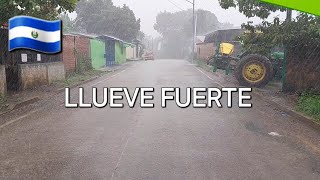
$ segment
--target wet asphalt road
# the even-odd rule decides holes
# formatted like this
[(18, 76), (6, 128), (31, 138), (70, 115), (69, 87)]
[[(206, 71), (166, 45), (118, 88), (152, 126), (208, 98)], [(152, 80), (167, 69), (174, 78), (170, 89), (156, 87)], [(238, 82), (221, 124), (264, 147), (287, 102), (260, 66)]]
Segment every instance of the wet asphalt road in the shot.
[[(53, 96), (19, 113), (4, 117), (16, 122), (0, 128), (0, 179), (290, 179), (320, 179), (319, 137), (320, 132), (271, 107), (260, 99), (253, 97), (253, 109), (240, 109), (235, 106), (231, 109), (223, 108), (193, 108), (179, 109), (174, 102), (169, 102), (167, 108), (161, 108), (160, 87), (218, 87), (224, 83), (221, 79), (199, 71), (197, 68), (182, 60), (158, 60), (137, 63), (122, 71), (118, 72), (111, 76), (101, 78), (84, 86), (86, 90), (86, 101), (90, 101), (90, 87), (127, 87), (131, 89), (138, 87), (155, 87), (154, 109), (133, 108), (113, 109), (108, 108), (98, 109), (67, 109), (63, 107), (64, 94)], [(78, 98), (77, 89), (73, 89), (71, 101), (76, 102)], [(270, 136), (269, 132), (276, 132), (281, 136)], [(221, 103), (226, 104), (225, 96)]]

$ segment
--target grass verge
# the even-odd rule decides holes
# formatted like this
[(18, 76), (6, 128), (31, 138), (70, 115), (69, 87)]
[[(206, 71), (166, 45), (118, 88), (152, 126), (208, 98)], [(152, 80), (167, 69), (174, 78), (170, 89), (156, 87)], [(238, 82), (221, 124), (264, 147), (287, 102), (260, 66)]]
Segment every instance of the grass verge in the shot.
[(0, 94), (0, 105), (4, 104), (6, 101), (6, 97)]
[(313, 118), (318, 122), (320, 123), (320, 95), (316, 95), (311, 93), (303, 93), (299, 98), (298, 103), (297, 110)]
[(96, 70), (91, 70), (81, 73), (73, 73), (67, 76), (66, 80), (62, 81), (58, 81), (54, 83), (56, 86), (61, 87), (72, 86), (82, 82), (90, 79), (97, 76), (101, 76), (108, 73), (108, 72)]
[(197, 66), (205, 70), (205, 71), (212, 72), (212, 67), (208, 65), (207, 64), (207, 60), (205, 60), (197, 59), (196, 62)]
[(6, 108), (7, 106), (6, 101), (7, 103), (7, 101), (6, 97), (0, 94), (0, 111)]

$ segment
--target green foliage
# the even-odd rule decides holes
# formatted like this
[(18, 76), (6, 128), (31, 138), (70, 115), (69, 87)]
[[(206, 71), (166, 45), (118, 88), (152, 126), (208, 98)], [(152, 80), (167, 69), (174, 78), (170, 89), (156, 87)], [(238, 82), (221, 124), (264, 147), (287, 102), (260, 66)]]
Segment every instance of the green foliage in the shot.
[(281, 11), (285, 11), (286, 9), (279, 6), (274, 5), (266, 3), (256, 0), (219, 0), (220, 6), (225, 9), (234, 8), (236, 8), (247, 17), (259, 17), (263, 19), (264, 19), (268, 18), (271, 13), (272, 12)]
[[(158, 31), (163, 37), (162, 50), (161, 54), (165, 58), (180, 58), (186, 56), (190, 51), (190, 47), (192, 40), (192, 35), (193, 31), (192, 24), (192, 14), (193, 16), (192, 10), (185, 10), (187, 11), (182, 11), (174, 13), (166, 12), (162, 12), (157, 15), (156, 19), (156, 23), (153, 28)], [(197, 26), (197, 35), (205, 35), (206, 33), (214, 31), (220, 28), (221, 26), (216, 16), (212, 13), (208, 11), (203, 10), (199, 10), (196, 12), (198, 17)]]
[(1, 94), (0, 95), (0, 111), (6, 108), (7, 106), (6, 101), (7, 103), (7, 99), (6, 96), (5, 96)]
[(304, 93), (299, 97), (298, 106), (298, 111), (300, 111), (316, 119), (320, 122), (320, 95), (316, 95), (311, 93)]
[(303, 13), (299, 15), (296, 19), (290, 22), (280, 22), (279, 19), (275, 18), (274, 22), (270, 23), (265, 21), (261, 24), (257, 26), (252, 26), (250, 23), (243, 25), (243, 28), (247, 29), (249, 33), (245, 33), (240, 39), (243, 43), (244, 49), (252, 53), (259, 53), (263, 55), (270, 55), (272, 51), (274, 51), (276, 47), (280, 47), (284, 46), (288, 48), (289, 51), (291, 47), (292, 48), (296, 49), (299, 47), (312, 47), (320, 41), (320, 18)]
[(66, 13), (65, 13), (63, 14), (62, 14), (59, 16), (63, 23), (63, 32), (66, 33), (73, 32), (75, 28), (74, 25), (74, 23)]
[(0, 104), (2, 104), (6, 102), (6, 97), (4, 95), (0, 94)]
[(136, 19), (135, 15), (131, 9), (127, 6), (123, 4), (123, 7), (118, 7), (114, 6), (111, 0), (89, 0), (87, 1), (80, 1), (76, 8), (77, 17), (75, 21), (78, 26), (84, 29), (89, 33), (96, 34), (106, 34), (111, 35), (130, 42), (134, 39), (139, 35), (140, 27), (140, 19)]
[(1, 14), (0, 19), (0, 23), (5, 23), (12, 17), (13, 17), (17, 15), (26, 15), (40, 18), (49, 20), (53, 20), (57, 18), (60, 13), (69, 11), (69, 12), (73, 11), (75, 7), (78, 0), (56, 0), (52, 1), (36, 0), (0, 0), (0, 10)]
[[(257, 26), (253, 26), (250, 22), (241, 26), (250, 32), (243, 35), (240, 39), (244, 45), (244, 50), (253, 53), (259, 53), (263, 55), (270, 55), (272, 51), (280, 47), (284, 46), (288, 48), (296, 48), (300, 46), (306, 47), (307, 46), (313, 46), (319, 42), (319, 17), (312, 16), (304, 13), (301, 13), (296, 19), (292, 21), (280, 22), (279, 18), (275, 18), (273, 22), (269, 22), (265, 21), (261, 24)], [(259, 17), (266, 20), (272, 12), (281, 11), (286, 11), (286, 9), (279, 6), (274, 5), (255, 0), (219, 0), (221, 7), (227, 9), (232, 7), (236, 8), (247, 17)], [(262, 33), (255, 33), (260, 32)]]
[(76, 59), (77, 61), (76, 68), (76, 72), (77, 74), (81, 74), (85, 73), (85, 72), (93, 69), (92, 66), (92, 62), (91, 64), (92, 60), (88, 56), (75, 50)]
[(74, 73), (68, 75), (65, 81), (61, 81), (55, 82), (56, 85), (60, 87), (64, 87), (71, 86), (78, 84), (84, 81), (86, 81), (92, 78), (101, 76), (106, 74), (108, 73), (104, 71), (92, 70), (88, 70), (90, 71), (86, 71), (80, 74)]

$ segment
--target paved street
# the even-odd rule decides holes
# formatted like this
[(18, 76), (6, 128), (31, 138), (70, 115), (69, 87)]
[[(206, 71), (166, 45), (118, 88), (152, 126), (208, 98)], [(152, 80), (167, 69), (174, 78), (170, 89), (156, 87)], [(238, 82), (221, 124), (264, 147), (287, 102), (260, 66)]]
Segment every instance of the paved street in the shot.
[[(123, 70), (119, 70), (111, 76), (106, 76), (84, 85), (87, 103), (91, 98), (91, 87), (127, 87), (132, 90), (137, 87), (155, 87), (154, 100), (155, 108), (139, 108), (138, 103), (135, 108), (129, 108), (126, 104), (124, 109), (101, 108), (81, 109), (64, 109), (64, 94), (53, 96), (13, 114), (0, 117), (8, 119), (9, 124), (0, 127), (0, 179), (179, 179), (315, 179), (320, 179), (320, 132), (298, 120), (270, 106), (261, 99), (254, 96), (252, 101), (253, 109), (233, 108), (178, 108), (174, 102), (168, 102), (167, 108), (161, 108), (161, 87), (179, 87), (183, 90), (188, 87), (211, 87), (228, 86), (222, 79), (200, 70), (196, 67), (183, 60), (154, 60), (156, 61), (138, 62)], [(71, 101), (76, 102), (78, 98), (77, 89), (73, 89)], [(226, 105), (226, 97), (222, 97), (222, 103)], [(238, 98), (234, 98), (235, 104)]]

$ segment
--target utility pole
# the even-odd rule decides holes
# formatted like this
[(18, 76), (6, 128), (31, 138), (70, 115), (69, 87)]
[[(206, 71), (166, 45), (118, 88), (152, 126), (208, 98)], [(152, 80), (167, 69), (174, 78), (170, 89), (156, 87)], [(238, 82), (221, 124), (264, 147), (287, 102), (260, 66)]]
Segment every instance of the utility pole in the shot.
[(193, 30), (193, 38), (192, 53), (192, 65), (194, 62), (195, 48), (196, 32), (195, 12), (195, 0), (184, 0), (186, 1), (191, 4), (192, 4), (193, 8), (193, 26), (192, 24), (193, 28), (192, 28)]
[[(283, 61), (282, 77), (282, 90), (283, 92), (286, 88), (287, 80), (286, 74), (287, 76), (287, 47), (285, 43), (284, 46), (284, 55), (285, 57)], [(291, 22), (292, 20), (292, 11), (291, 9), (287, 9), (286, 14), (287, 12), (286, 21), (287, 22)]]
[(287, 22), (291, 22), (292, 18), (292, 10), (291, 9), (287, 9), (287, 15), (286, 20)]
[(154, 38), (152, 36), (152, 52), (154, 52)]
[(192, 2), (193, 8), (193, 29), (192, 27), (193, 31), (193, 38), (192, 53), (192, 64), (194, 64), (195, 49), (195, 25), (196, 27), (195, 22), (195, 0), (193, 0), (193, 4)]

